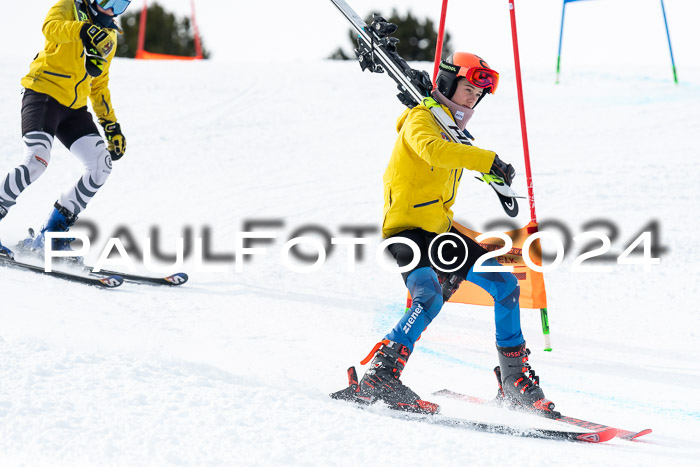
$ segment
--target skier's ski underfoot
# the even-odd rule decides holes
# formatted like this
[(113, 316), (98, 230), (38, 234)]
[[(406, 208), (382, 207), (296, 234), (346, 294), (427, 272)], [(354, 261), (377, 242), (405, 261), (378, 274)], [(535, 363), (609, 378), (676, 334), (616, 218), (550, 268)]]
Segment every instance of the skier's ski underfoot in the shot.
[(110, 275), (120, 275), (125, 281), (134, 283), (154, 285), (175, 286), (182, 285), (187, 282), (189, 278), (188, 274), (182, 272), (162, 277), (156, 277), (122, 272), (105, 270), (101, 270), (98, 272), (94, 272), (94, 266), (82, 265), (87, 273), (93, 276)]
[(646, 429), (639, 431), (632, 431), (616, 428), (601, 424), (563, 415), (559, 412), (555, 412), (548, 414), (540, 412), (525, 410), (520, 407), (514, 407), (506, 403), (500, 394), (493, 400), (485, 399), (455, 392), (447, 389), (434, 392), (433, 395), (446, 397), (480, 405), (497, 407), (512, 410), (518, 412), (536, 415), (566, 424), (575, 426), (589, 430), (600, 430), (615, 429), (617, 437), (627, 440), (635, 440), (640, 437), (651, 433), (652, 429)]
[[(593, 443), (598, 443), (608, 441), (616, 436), (618, 430), (611, 428), (586, 432), (579, 432), (510, 426), (501, 424), (475, 421), (461, 418), (439, 415), (439, 405), (420, 400), (414, 405), (405, 404), (388, 406), (389, 410), (372, 410), (372, 413), (405, 420), (417, 421), (430, 424), (498, 434), (504, 434), (513, 436), (546, 439), (577, 441)], [(378, 400), (369, 400), (359, 395), (359, 385), (355, 368), (351, 366), (348, 370), (349, 386), (346, 388), (331, 394), (331, 398), (355, 403), (359, 407), (367, 409)]]
[(53, 270), (48, 273), (43, 266), (39, 266), (17, 260), (5, 254), (0, 254), (0, 265), (17, 269), (28, 271), (45, 275), (72, 282), (96, 286), (102, 288), (115, 288), (119, 286), (124, 282), (123, 278), (117, 275), (111, 275), (96, 277), (88, 277), (80, 273)]
[[(187, 274), (182, 272), (162, 277), (157, 277), (114, 271), (102, 270), (94, 273), (94, 266), (86, 265), (82, 256), (67, 257), (57, 257), (52, 259), (52, 264), (62, 269), (45, 272), (44, 267), (33, 263), (37, 261), (44, 263), (43, 250), (30, 249), (24, 241), (16, 244), (15, 251), (19, 253), (18, 258), (13, 254), (5, 253), (5, 250), (0, 250), (0, 261), (5, 265), (40, 273), (61, 279), (91, 285), (96, 285), (100, 287), (112, 288), (120, 286), (125, 281), (137, 284), (142, 284), (172, 286), (178, 286), (187, 282), (189, 278)], [(33, 238), (33, 232), (30, 228), (30, 238)]]
[(611, 428), (598, 431), (586, 432), (581, 432), (522, 427), (477, 421), (440, 415), (432, 415), (393, 411), (388, 411), (383, 414), (394, 418), (419, 421), (425, 423), (482, 432), (507, 435), (519, 437), (535, 438), (557, 440), (578, 441), (592, 443), (599, 443), (608, 441), (614, 438), (617, 433), (617, 429)]

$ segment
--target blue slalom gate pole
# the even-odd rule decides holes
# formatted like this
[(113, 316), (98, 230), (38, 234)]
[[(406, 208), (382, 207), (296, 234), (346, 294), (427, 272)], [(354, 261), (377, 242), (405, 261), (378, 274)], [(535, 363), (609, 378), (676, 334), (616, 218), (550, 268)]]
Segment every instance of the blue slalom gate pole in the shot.
[(672, 49), (670, 35), (667, 20), (664, 4), (664, 0), (661, 0), (661, 4), (662, 10), (666, 31), (669, 48), (672, 63), (672, 67), (675, 85), (679, 83), (678, 82), (675, 63)]
[(560, 67), (561, 53), (563, 33), (564, 22), (565, 10), (567, 1), (565, 0), (563, 2), (562, 11), (559, 43), (558, 50), (558, 54), (556, 70), (556, 84), (559, 84)]

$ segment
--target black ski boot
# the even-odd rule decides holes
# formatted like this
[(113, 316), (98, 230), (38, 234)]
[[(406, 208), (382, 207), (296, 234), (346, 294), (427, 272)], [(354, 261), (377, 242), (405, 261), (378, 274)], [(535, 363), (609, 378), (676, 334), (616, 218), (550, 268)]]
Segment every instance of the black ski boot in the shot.
[(439, 405), (421, 400), (419, 396), (401, 382), (400, 377), (406, 362), (411, 353), (407, 347), (392, 341), (385, 340), (377, 344), (363, 364), (374, 354), (370, 367), (366, 372), (361, 381), (357, 383), (357, 377), (354, 367), (348, 368), (349, 387), (330, 395), (335, 399), (350, 400), (365, 404), (372, 404), (378, 401), (384, 402), (392, 409), (425, 414), (434, 414), (439, 412)]
[(511, 347), (497, 347), (500, 366), (494, 369), (499, 383), (499, 397), (512, 406), (542, 413), (542, 415), (558, 415), (554, 410), (554, 403), (546, 399), (544, 394), (539, 385), (539, 378), (527, 362), (530, 351), (524, 342), (522, 345)]

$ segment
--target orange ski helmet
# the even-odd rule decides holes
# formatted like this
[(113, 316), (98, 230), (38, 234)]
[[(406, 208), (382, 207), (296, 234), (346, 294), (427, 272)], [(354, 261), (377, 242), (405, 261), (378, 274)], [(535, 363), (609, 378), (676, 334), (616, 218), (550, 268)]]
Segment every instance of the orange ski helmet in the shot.
[(499, 75), (496, 71), (490, 68), (487, 62), (475, 54), (463, 52), (456, 52), (446, 59), (441, 61), (436, 81), (437, 88), (446, 98), (451, 99), (455, 92), (459, 78), (465, 78), (471, 84), (484, 90), (484, 95), (488, 93), (494, 94), (498, 85)]

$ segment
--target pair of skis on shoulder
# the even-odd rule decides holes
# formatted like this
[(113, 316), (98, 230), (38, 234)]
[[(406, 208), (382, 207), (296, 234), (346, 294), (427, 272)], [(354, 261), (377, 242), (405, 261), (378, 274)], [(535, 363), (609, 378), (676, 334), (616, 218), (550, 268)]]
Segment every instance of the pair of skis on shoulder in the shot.
[[(422, 103), (429, 109), (444, 134), (453, 142), (467, 145), (471, 145), (468, 137), (455, 123), (439, 104), (431, 97), (432, 83), (427, 72), (412, 69), (396, 50), (397, 39), (390, 36), (396, 31), (397, 26), (376, 15), (370, 26), (343, 0), (331, 0), (351, 25), (357, 34), (358, 47), (355, 52), (362, 70), (368, 70), (373, 73), (387, 73), (396, 83), (400, 92), (397, 96), (402, 103), (410, 108)], [(519, 211), (517, 198), (522, 198), (500, 177), (490, 174), (483, 174), (478, 179), (488, 184), (494, 189), (505, 212), (511, 217), (516, 217)]]
[(125, 281), (138, 284), (143, 284), (173, 286), (178, 286), (188, 282), (188, 275), (185, 273), (178, 273), (163, 277), (153, 277), (128, 273), (101, 270), (99, 273), (93, 273), (93, 267), (75, 263), (77, 266), (83, 270), (82, 273), (76, 271), (60, 270), (53, 270), (49, 272), (40, 266), (18, 260), (0, 251), (0, 265), (7, 266), (16, 269), (20, 269), (46, 275), (71, 282), (80, 283), (97, 287), (111, 289), (121, 286)]

